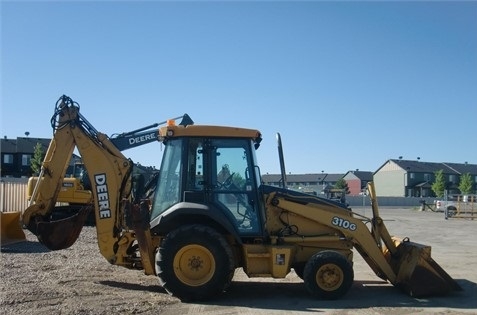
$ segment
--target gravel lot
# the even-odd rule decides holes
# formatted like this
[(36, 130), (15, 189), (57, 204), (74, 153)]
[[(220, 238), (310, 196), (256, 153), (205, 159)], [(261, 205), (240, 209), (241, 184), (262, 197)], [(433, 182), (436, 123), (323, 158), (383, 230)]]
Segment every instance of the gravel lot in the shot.
[[(96, 241), (96, 233), (94, 227), (85, 227), (76, 243), (68, 249), (53, 252), (46, 249), (36, 241), (36, 237), (27, 231), (27, 242), (2, 247), (1, 260), (0, 308), (2, 314), (165, 314), (299, 314), (318, 312), (326, 314), (385, 314), (389, 315), (414, 314), (477, 314), (477, 220), (461, 219), (445, 220), (442, 213), (422, 212), (411, 209), (381, 209), (381, 213), (391, 234), (403, 237), (408, 236), (412, 241), (432, 246), (433, 257), (465, 290), (448, 296), (425, 299), (411, 298), (375, 276), (373, 272), (357, 254), (355, 260), (355, 282), (349, 293), (339, 301), (319, 301), (308, 296), (300, 279), (293, 272), (286, 279), (248, 278), (239, 269), (228, 291), (216, 300), (207, 303), (193, 304), (182, 303), (177, 299), (168, 295), (161, 287), (156, 277), (144, 275), (142, 271), (131, 270), (111, 265), (100, 255)], [(364, 208), (355, 211), (369, 216), (372, 210)]]

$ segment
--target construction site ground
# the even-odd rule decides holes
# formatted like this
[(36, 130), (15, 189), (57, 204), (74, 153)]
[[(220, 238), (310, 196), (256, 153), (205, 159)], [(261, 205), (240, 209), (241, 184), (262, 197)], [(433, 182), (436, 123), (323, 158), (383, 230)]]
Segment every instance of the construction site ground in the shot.
[[(183, 303), (166, 293), (155, 276), (147, 276), (142, 272), (111, 265), (99, 254), (94, 227), (85, 227), (76, 243), (68, 249), (57, 251), (49, 251), (39, 244), (35, 236), (25, 230), (28, 241), (2, 247), (1, 257), (0, 313), (4, 315), (33, 314), (37, 315), (74, 314), (244, 314), (380, 314), (393, 315), (416, 314), (477, 314), (477, 219), (457, 218), (445, 220), (443, 213), (413, 209), (381, 208), (381, 214), (391, 235), (409, 238), (415, 242), (432, 246), (432, 256), (457, 282), (464, 290), (447, 296), (418, 299), (409, 296), (377, 277), (359, 255), (355, 253), (355, 281), (348, 294), (339, 300), (327, 301), (314, 299), (307, 293), (302, 282), (293, 272), (284, 279), (256, 278), (249, 279), (242, 271), (238, 269), (229, 290), (213, 301), (201, 303)], [(357, 208), (353, 211), (371, 217), (371, 208)]]

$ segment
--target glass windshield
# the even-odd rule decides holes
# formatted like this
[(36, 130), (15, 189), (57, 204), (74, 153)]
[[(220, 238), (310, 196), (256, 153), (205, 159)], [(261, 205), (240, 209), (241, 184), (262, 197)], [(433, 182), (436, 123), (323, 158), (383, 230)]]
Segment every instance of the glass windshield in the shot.
[(183, 139), (175, 139), (167, 142), (161, 165), (160, 172), (156, 188), (153, 208), (151, 214), (151, 218), (155, 218), (170, 207), (180, 201), (181, 192), (180, 185), (181, 171), (182, 145)]

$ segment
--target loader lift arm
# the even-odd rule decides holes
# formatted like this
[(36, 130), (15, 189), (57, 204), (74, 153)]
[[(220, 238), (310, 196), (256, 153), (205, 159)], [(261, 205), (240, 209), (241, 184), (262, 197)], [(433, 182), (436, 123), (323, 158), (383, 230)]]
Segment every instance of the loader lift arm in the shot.
[[(63, 95), (56, 104), (51, 123), (54, 130), (54, 135), (45, 156), (40, 175), (43, 179), (39, 181), (30, 201), (30, 205), (23, 213), (23, 222), (29, 230), (36, 234), (41, 242), (50, 249), (59, 249), (71, 246), (79, 234), (89, 209), (85, 207), (76, 217), (55, 222), (49, 222), (49, 215), (55, 205), (57, 198), (66, 170), (75, 147), (77, 148), (84, 162), (92, 185), (98, 242), (102, 255), (111, 263), (121, 264), (119, 252), (120, 244), (129, 242), (123, 239), (128, 235), (123, 232), (124, 228), (123, 219), (124, 215), (121, 203), (125, 201), (131, 201), (131, 187), (132, 161), (125, 157), (106, 135), (97, 131), (79, 112), (79, 105), (68, 97)], [(65, 224), (65, 220), (69, 220), (72, 224)]]
[[(407, 238), (401, 239), (390, 235), (382, 219), (379, 215), (378, 206), (373, 183), (368, 183), (368, 189), (370, 194), (373, 212), (373, 218), (366, 218), (349, 211), (331, 211), (321, 206), (315, 206), (302, 199), (282, 193), (278, 193), (271, 195), (268, 201), (269, 205), (276, 206), (286, 211), (326, 226), (340, 232), (335, 237), (349, 241), (360, 254), (377, 276), (399, 288), (408, 294), (415, 297), (446, 294), (452, 291), (461, 291), (461, 287), (431, 258), (431, 247), (411, 242)], [(298, 243), (300, 237), (306, 243), (307, 236), (282, 236), (285, 243)], [(366, 227), (367, 222), (371, 222), (371, 228)], [(312, 240), (313, 236), (308, 238)]]

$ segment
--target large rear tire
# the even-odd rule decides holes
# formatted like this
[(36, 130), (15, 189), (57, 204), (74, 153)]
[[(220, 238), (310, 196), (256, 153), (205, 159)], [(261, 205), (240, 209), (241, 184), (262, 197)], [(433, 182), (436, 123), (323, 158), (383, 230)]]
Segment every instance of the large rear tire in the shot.
[(164, 240), (156, 255), (156, 272), (160, 279), (163, 287), (171, 294), (184, 301), (201, 301), (210, 299), (223, 292), (230, 282), (235, 265), (231, 248), (224, 237), (212, 228), (202, 225), (188, 225), (179, 228), (169, 233)]
[(307, 263), (304, 270), (304, 281), (307, 291), (312, 294), (312, 295), (321, 299), (331, 300), (340, 298), (348, 292), (354, 280), (354, 272), (351, 264), (344, 255), (334, 251), (324, 251), (314, 254)]

